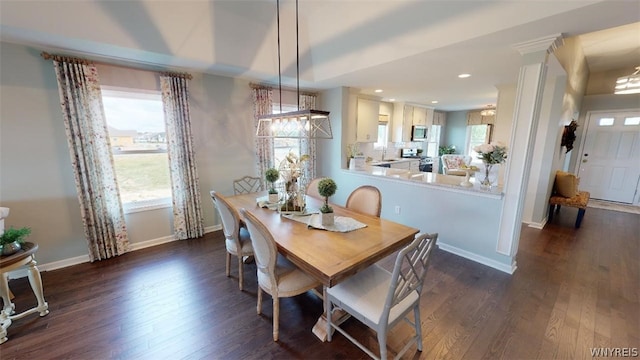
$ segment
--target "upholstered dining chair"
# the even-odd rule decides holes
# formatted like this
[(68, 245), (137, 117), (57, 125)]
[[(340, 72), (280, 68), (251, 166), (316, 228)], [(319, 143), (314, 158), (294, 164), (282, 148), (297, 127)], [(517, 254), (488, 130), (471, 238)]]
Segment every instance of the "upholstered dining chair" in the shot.
[(324, 197), (319, 194), (318, 189), (318, 183), (325, 177), (320, 177), (313, 179), (308, 185), (306, 191), (306, 195), (317, 199), (324, 200)]
[(238, 260), (239, 288), (243, 291), (243, 257), (248, 256), (253, 256), (254, 252), (249, 233), (245, 227), (241, 226), (239, 214), (237, 212), (222, 195), (212, 190), (210, 194), (215, 207), (218, 211), (222, 222), (223, 232), (225, 237), (226, 255), (226, 276), (230, 277), (230, 263), (232, 255), (236, 256)]
[(379, 217), (381, 212), (381, 193), (376, 187), (369, 185), (364, 185), (355, 189), (348, 197), (346, 203), (346, 208), (362, 213)]
[[(387, 359), (386, 339), (389, 331), (403, 319), (414, 327), (415, 335), (398, 353), (396, 358), (400, 357), (416, 342), (418, 351), (422, 351), (422, 338), (420, 316), (420, 301), (422, 289), (430, 258), (438, 237), (438, 233), (430, 234), (423, 233), (417, 235), (411, 244), (405, 247), (398, 253), (392, 273), (375, 264), (358, 273), (333, 287), (326, 289), (325, 307), (327, 323), (327, 340), (331, 342), (333, 327), (373, 358), (378, 359), (374, 353), (333, 322), (331, 316), (331, 310), (334, 305), (342, 309), (372, 329), (376, 331), (379, 345), (380, 359)], [(412, 321), (407, 317), (412, 310), (414, 314)]]
[(257, 268), (258, 285), (257, 306), (257, 313), (261, 315), (263, 291), (271, 295), (273, 300), (273, 340), (278, 342), (279, 334), (279, 297), (292, 297), (306, 292), (321, 285), (321, 283), (309, 275), (278, 253), (274, 238), (268, 230), (255, 216), (244, 209), (240, 209), (241, 214), (244, 218), (250, 234), (254, 249)]
[(264, 185), (262, 179), (258, 177), (245, 176), (241, 178), (233, 181), (234, 194), (236, 195), (241, 194), (252, 193), (264, 190)]

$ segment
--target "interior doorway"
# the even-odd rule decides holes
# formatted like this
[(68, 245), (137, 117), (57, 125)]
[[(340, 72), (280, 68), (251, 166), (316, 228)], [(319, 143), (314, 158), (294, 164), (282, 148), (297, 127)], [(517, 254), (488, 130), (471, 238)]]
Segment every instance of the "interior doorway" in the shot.
[(640, 109), (628, 111), (593, 112), (587, 115), (587, 124), (585, 140), (579, 159), (580, 188), (591, 193), (591, 198), (630, 204), (634, 202), (640, 178)]

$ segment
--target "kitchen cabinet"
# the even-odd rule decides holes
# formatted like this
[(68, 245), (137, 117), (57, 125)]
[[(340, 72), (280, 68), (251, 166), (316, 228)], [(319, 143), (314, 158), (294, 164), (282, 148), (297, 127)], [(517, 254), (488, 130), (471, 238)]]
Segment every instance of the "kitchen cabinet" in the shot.
[(358, 98), (357, 105), (357, 113), (356, 142), (377, 142), (377, 136), (379, 116), (380, 102), (375, 100)]
[(413, 172), (419, 172), (419, 166), (420, 160), (416, 159), (417, 160), (407, 160), (395, 161), (390, 163), (390, 168), (401, 169), (409, 170)]
[(427, 109), (425, 108), (417, 107), (413, 107), (413, 114), (412, 121), (413, 125), (419, 125), (426, 126), (427, 116)]
[(434, 111), (433, 124), (433, 125), (437, 125), (444, 126), (446, 123), (446, 112)]

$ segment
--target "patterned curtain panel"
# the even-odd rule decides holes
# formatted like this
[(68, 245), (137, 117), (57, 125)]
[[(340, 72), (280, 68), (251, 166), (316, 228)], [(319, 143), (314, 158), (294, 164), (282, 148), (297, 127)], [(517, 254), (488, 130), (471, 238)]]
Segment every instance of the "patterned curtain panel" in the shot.
[[(306, 182), (309, 182), (316, 177), (316, 139), (301, 139), (300, 148), (300, 154), (309, 154), (309, 160), (306, 164), (304, 171), (304, 178)], [(300, 110), (311, 110), (316, 109), (316, 96), (308, 94), (301, 94), (299, 99), (300, 105)], [(308, 184), (304, 184), (305, 186)]]
[(172, 190), (174, 221), (174, 234), (178, 240), (200, 237), (204, 235), (203, 217), (201, 208), (199, 184), (196, 166), (193, 139), (191, 130), (188, 100), (188, 79), (183, 75), (162, 75), (160, 79), (164, 112), (167, 134), (168, 152)]
[[(266, 170), (270, 167), (275, 166), (273, 156), (274, 150), (273, 139), (267, 138), (256, 138), (255, 140), (256, 156), (256, 165), (260, 179), (264, 179)], [(257, 87), (253, 89), (254, 117), (254, 128), (258, 129), (258, 116), (272, 113), (273, 99), (273, 92), (271, 88)]]
[(107, 127), (103, 107), (98, 75), (95, 65), (81, 60), (56, 57), (53, 61), (57, 78), (61, 104), (71, 159), (74, 170), (75, 180), (83, 223), (91, 261), (107, 259), (127, 252), (130, 246), (123, 214), (119, 192), (117, 186)]

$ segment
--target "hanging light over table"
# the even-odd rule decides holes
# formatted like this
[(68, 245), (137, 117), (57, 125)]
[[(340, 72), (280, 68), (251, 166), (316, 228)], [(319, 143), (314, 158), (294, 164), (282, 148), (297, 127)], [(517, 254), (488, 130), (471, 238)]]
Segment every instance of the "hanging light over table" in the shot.
[(634, 73), (626, 76), (619, 77), (616, 82), (614, 90), (614, 94), (631, 94), (640, 93), (640, 66), (635, 68), (636, 70)]
[(329, 114), (331, 112), (311, 109), (305, 110), (300, 110), (299, 68), (298, 24), (298, 0), (296, 0), (296, 52), (297, 56), (296, 65), (298, 109), (297, 111), (282, 113), (282, 93), (281, 76), (280, 53), (280, 24), (279, 17), (280, 11), (279, 4), (279, 0), (277, 0), (277, 27), (278, 49), (278, 72), (280, 100), (280, 114), (268, 114), (259, 116), (256, 134), (257, 138), (298, 138), (329, 139), (333, 139)]

